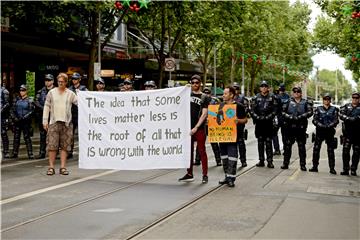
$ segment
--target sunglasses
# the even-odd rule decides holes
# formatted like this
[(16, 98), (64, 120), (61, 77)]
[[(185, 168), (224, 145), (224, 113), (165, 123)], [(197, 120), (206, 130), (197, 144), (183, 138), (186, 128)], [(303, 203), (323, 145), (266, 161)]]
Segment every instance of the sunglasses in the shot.
[(21, 92), (22, 91), (27, 91), (24, 89), (20, 89), (19, 91)]
[(301, 93), (301, 91), (295, 90), (297, 91), (293, 91), (293, 93)]
[(328, 98), (324, 98), (323, 100), (331, 101), (330, 100), (332, 99)]
[(191, 84), (200, 84), (200, 82), (198, 81), (192, 81)]
[(124, 85), (131, 85), (131, 83), (124, 83)]
[(351, 97), (354, 99), (359, 99), (359, 97)]

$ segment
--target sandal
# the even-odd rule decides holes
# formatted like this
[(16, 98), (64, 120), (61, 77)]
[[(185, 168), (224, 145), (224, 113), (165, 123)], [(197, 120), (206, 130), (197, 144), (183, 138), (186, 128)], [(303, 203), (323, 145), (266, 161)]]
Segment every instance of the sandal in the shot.
[(53, 168), (48, 168), (47, 172), (47, 176), (48, 174), (50, 176), (55, 174), (55, 169)]
[(69, 175), (69, 171), (65, 168), (60, 168), (59, 171), (60, 174), (63, 175)]

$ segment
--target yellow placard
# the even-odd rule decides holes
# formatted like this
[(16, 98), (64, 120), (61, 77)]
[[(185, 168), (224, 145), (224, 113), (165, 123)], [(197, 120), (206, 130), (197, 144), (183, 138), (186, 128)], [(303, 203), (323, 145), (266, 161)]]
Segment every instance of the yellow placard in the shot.
[(236, 110), (236, 104), (225, 104), (221, 111), (219, 111), (220, 105), (209, 105), (208, 110), (208, 134), (209, 142), (236, 142), (237, 138), (236, 117), (237, 119)]

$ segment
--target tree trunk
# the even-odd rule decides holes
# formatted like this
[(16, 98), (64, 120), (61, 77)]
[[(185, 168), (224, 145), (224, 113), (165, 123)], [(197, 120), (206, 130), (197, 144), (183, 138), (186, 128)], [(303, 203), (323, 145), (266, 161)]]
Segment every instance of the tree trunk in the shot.
[(91, 31), (90, 35), (91, 41), (90, 45), (89, 60), (88, 79), (88, 89), (93, 91), (94, 87), (94, 63), (96, 62), (98, 42), (98, 32), (99, 24), (98, 26), (99, 20), (98, 14), (97, 12), (93, 12), (91, 18), (91, 27), (90, 31)]
[(251, 86), (250, 91), (252, 97), (254, 95), (255, 83), (256, 75), (255, 71), (252, 71), (250, 74), (250, 78), (251, 84), (250, 84)]
[(230, 76), (230, 83), (231, 85), (234, 81), (234, 76), (236, 61), (235, 55), (235, 51), (233, 46), (231, 46), (231, 61)]

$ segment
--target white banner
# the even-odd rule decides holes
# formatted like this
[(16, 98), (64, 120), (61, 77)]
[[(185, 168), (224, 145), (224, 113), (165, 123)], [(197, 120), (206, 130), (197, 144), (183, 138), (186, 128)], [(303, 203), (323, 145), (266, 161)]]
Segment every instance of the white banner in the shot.
[(169, 168), (187, 168), (190, 164), (191, 141), (190, 130), (190, 97), (191, 89), (187, 87), (172, 88), (144, 91), (122, 92), (100, 92), (82, 91), (78, 92), (79, 112), (79, 167), (89, 169), (110, 169), (133, 170)]

